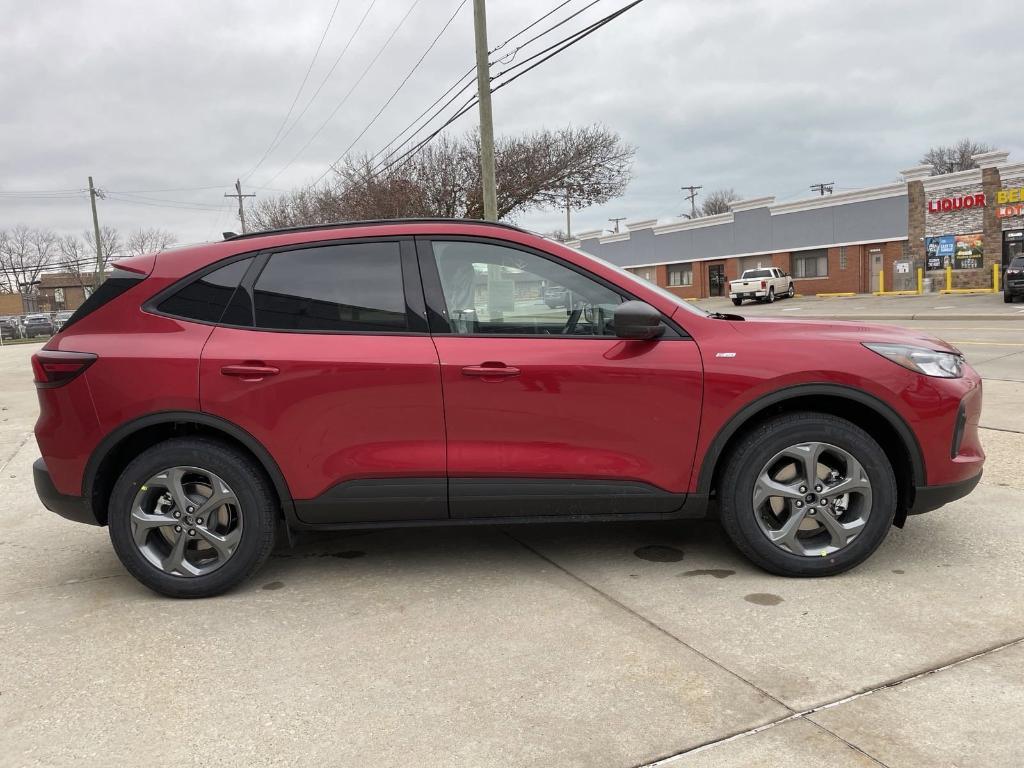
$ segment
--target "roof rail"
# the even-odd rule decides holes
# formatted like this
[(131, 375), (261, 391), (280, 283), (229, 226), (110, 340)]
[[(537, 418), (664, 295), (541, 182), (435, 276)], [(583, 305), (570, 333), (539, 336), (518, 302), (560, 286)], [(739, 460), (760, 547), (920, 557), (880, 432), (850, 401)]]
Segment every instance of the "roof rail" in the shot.
[(505, 223), (462, 218), (424, 217), (418, 218), (405, 218), (345, 221), (312, 225), (295, 226), (242, 234), (224, 233), (224, 240), (236, 240), (281, 234), (375, 225), (431, 223), (448, 223), (497, 227), (530, 234), (527, 230)]

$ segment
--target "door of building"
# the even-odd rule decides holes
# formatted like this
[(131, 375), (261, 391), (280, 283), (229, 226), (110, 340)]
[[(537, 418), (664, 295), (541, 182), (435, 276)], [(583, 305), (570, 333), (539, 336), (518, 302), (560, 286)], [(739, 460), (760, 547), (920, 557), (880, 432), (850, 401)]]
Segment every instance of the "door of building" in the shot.
[(871, 268), (871, 274), (870, 291), (875, 292), (879, 290), (880, 277), (883, 267), (883, 253), (881, 249), (874, 248), (869, 250), (869, 256)]
[(1003, 232), (1002, 266), (1003, 273), (1012, 259), (1018, 256), (1024, 256), (1024, 230), (1009, 230)]
[(725, 278), (725, 268), (723, 264), (716, 264), (708, 266), (709, 286), (709, 296), (716, 297), (724, 296)]

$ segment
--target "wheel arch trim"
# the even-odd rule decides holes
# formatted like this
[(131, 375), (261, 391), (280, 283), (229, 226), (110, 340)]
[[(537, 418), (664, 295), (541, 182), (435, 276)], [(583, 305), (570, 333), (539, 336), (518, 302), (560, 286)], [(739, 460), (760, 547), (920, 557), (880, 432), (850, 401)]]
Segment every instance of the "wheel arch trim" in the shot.
[(140, 431), (151, 427), (181, 423), (190, 423), (217, 430), (240, 443), (253, 454), (270, 479), (281, 503), (286, 519), (290, 520), (294, 516), (293, 499), (285, 477), (277, 462), (261, 442), (247, 431), (230, 421), (208, 413), (193, 411), (160, 411), (141, 416), (121, 424), (106, 434), (93, 451), (87, 461), (82, 481), (83, 498), (91, 505), (96, 477), (102, 463), (121, 442)]
[(766, 409), (784, 402), (805, 397), (823, 396), (849, 401), (869, 408), (881, 417), (895, 430), (910, 458), (913, 482), (918, 487), (926, 484), (925, 464), (921, 447), (913, 431), (900, 414), (879, 398), (866, 392), (843, 385), (830, 383), (806, 383), (787, 387), (767, 394), (745, 405), (720, 428), (705, 453), (699, 472), (696, 493), (708, 494), (716, 471), (728, 443), (742, 427)]

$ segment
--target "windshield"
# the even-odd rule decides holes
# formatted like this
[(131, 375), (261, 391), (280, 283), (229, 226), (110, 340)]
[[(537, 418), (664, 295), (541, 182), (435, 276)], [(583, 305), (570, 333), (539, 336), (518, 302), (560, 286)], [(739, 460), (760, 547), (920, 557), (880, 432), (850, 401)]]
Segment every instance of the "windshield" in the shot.
[(1010, 269), (1024, 269), (1024, 257), (1015, 257), (1012, 261), (1009, 266)]
[(568, 246), (564, 243), (557, 243), (568, 248), (578, 254), (595, 261), (616, 272), (621, 276), (633, 283), (656, 292), (693, 314), (706, 318), (710, 314), (667, 290), (624, 269), (590, 253)]
[(742, 274), (741, 279), (767, 278), (772, 276), (771, 271), (766, 269), (756, 269), (752, 270), (747, 270)]

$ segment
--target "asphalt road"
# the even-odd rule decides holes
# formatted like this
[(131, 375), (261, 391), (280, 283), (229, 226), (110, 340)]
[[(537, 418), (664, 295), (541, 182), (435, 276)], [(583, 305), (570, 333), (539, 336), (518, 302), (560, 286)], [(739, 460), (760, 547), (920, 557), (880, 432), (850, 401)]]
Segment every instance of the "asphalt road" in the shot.
[(203, 601), (175, 601), (154, 596), (126, 575), (110, 549), (105, 530), (65, 522), (41, 508), (30, 483), (36, 403), (26, 360), (36, 345), (0, 349), (0, 676), (0, 766), (165, 765), (641, 766), (1018, 766), (1024, 763), (1024, 535), (1023, 420), (1024, 322), (951, 320), (900, 323), (926, 329), (956, 343), (986, 378), (983, 439), (989, 456), (984, 483), (968, 498), (895, 529), (874, 557), (851, 573), (822, 581), (772, 577), (752, 567), (730, 547), (714, 523), (593, 525), (386, 531), (304, 538), (294, 550), (279, 550), (254, 581), (227, 596)]

